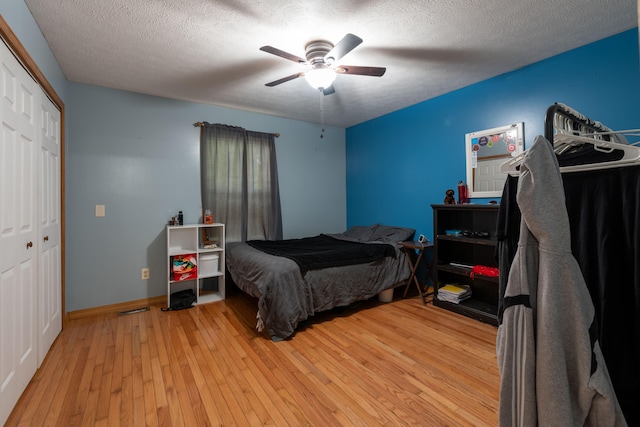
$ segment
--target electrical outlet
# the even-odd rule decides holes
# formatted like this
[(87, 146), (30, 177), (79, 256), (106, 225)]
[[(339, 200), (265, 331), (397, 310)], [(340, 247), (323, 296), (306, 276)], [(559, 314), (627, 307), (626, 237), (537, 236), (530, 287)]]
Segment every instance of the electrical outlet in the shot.
[(150, 275), (150, 273), (149, 268), (142, 268), (141, 271), (141, 276), (142, 280), (148, 280)]

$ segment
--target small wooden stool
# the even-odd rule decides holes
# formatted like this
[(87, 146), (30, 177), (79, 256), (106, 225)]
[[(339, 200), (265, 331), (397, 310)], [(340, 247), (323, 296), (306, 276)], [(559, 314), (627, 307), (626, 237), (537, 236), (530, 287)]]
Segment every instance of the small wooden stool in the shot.
[[(428, 277), (431, 277), (431, 267), (425, 258), (426, 273), (423, 280), (423, 283), (420, 283), (416, 274), (416, 273), (421, 261), (424, 257), (426, 250), (430, 248), (433, 249), (433, 242), (404, 241), (398, 243), (402, 248), (411, 270), (411, 273), (404, 290), (403, 297), (406, 297), (409, 288), (413, 282), (418, 290), (419, 294), (423, 300), (423, 304), (427, 304), (426, 297), (432, 294), (432, 292), (426, 293), (425, 285)], [(417, 258), (413, 262), (411, 251), (413, 251), (414, 256), (417, 250)]]

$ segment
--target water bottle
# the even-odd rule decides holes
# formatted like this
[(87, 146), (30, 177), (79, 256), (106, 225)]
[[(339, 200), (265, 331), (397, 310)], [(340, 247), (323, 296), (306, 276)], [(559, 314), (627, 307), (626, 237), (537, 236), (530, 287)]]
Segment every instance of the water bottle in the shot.
[(181, 211), (179, 211), (178, 218), (178, 223), (179, 225), (183, 225), (183, 212)]

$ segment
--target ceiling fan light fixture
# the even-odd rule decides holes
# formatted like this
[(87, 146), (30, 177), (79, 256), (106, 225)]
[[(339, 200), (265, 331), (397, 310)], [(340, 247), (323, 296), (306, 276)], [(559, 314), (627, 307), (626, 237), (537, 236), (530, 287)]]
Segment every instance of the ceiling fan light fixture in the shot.
[(315, 68), (305, 73), (305, 78), (312, 88), (319, 90), (329, 88), (332, 84), (336, 77), (336, 73), (334, 69), (326, 67), (321, 68)]

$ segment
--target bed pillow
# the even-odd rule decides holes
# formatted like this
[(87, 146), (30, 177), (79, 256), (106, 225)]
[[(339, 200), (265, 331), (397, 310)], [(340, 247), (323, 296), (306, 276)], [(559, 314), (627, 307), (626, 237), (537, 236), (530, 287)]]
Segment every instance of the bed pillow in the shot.
[(409, 228), (394, 226), (378, 225), (369, 241), (379, 241), (387, 243), (395, 243), (401, 241), (413, 240), (415, 233), (415, 229)]
[(359, 241), (369, 241), (372, 239), (373, 235), (377, 228), (379, 224), (375, 224), (368, 226), (353, 226), (346, 230), (343, 234), (344, 236), (355, 239)]

